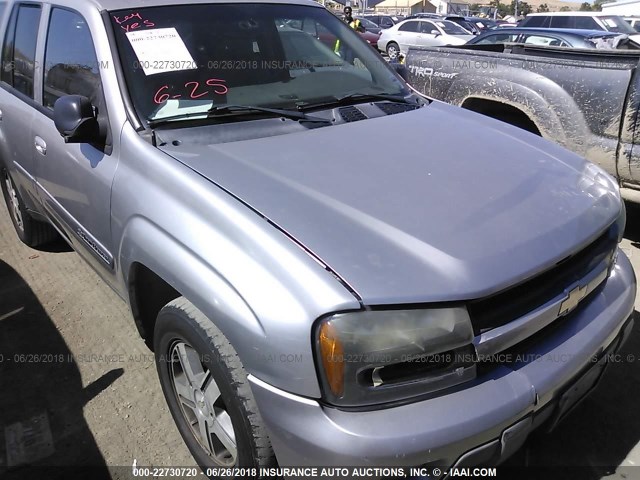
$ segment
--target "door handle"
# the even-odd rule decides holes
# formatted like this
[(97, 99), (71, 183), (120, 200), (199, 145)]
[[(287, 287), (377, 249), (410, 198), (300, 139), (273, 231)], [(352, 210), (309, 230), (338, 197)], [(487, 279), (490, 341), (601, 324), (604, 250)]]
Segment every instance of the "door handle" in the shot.
[(4, 120), (3, 119), (3, 113), (1, 109), (0, 110), (0, 121)]
[(42, 137), (36, 136), (34, 141), (35, 147), (38, 152), (39, 153), (44, 156), (46, 155), (47, 149), (46, 142), (41, 138)]

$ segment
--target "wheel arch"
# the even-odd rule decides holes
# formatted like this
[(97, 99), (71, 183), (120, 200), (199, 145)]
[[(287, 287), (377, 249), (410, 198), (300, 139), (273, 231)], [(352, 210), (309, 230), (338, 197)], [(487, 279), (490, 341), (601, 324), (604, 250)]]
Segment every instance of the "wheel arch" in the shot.
[(125, 230), (120, 250), (120, 256), (132, 314), (139, 333), (149, 347), (153, 348), (153, 336), (157, 314), (167, 303), (181, 296), (188, 300), (214, 323), (237, 349), (246, 335), (257, 335), (262, 337), (266, 334), (255, 314), (235, 289), (213, 269), (169, 234), (147, 220), (138, 217), (131, 221)]
[(462, 102), (461, 107), (475, 112), (483, 114), (492, 118), (497, 119), (526, 130), (537, 135), (542, 136), (541, 131), (535, 120), (518, 106), (494, 99), (477, 97), (468, 97)]

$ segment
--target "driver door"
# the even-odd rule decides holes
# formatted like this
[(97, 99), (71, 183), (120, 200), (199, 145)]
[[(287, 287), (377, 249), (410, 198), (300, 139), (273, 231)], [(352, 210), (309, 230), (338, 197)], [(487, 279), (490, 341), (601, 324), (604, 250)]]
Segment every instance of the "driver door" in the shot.
[[(445, 42), (442, 39), (443, 36), (440, 34), (440, 30), (437, 28), (435, 24), (430, 21), (422, 20), (420, 25), (419, 46), (439, 46), (444, 45)], [(431, 33), (434, 31), (438, 32), (438, 35)]]
[(109, 128), (105, 102), (96, 52), (88, 24), (78, 12), (53, 6), (49, 17), (41, 25), (48, 26), (47, 40), (43, 48), (44, 58), (40, 81), (43, 108), (36, 111), (32, 127), (31, 144), (33, 151), (38, 195), (49, 216), (64, 233), (77, 251), (100, 273), (113, 273), (114, 265), (112, 250), (110, 205), (111, 201), (111, 187), (119, 158), (113, 151), (109, 134), (106, 147), (87, 144), (66, 144), (54, 125), (53, 110), (56, 99), (66, 95), (80, 95), (88, 97), (98, 112), (98, 121), (106, 132)]

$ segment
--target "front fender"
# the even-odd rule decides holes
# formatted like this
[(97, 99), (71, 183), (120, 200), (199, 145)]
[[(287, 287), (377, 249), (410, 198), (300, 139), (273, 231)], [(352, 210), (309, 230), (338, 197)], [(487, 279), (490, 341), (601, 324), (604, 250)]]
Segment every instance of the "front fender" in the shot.
[[(134, 216), (129, 221), (124, 229), (119, 251), (125, 284), (131, 283), (129, 276), (135, 263), (139, 263), (152, 271), (197, 307), (221, 324), (235, 323), (234, 328), (230, 328), (227, 336), (232, 343), (241, 345), (240, 341), (233, 342), (232, 337), (244, 338), (256, 336), (260, 338), (266, 337), (265, 331), (259, 320), (237, 291), (201, 258), (168, 232), (144, 217)], [(208, 304), (214, 304), (213, 310)]]
[(320, 397), (320, 392), (312, 349), (312, 327), (315, 320), (326, 313), (360, 308), (360, 303), (330, 272), (291, 239), (242, 203), (191, 169), (142, 140), (128, 125), (122, 132), (123, 150), (128, 152), (119, 165), (113, 187), (112, 208), (114, 244), (118, 245), (117, 257), (123, 285), (128, 285), (131, 266), (138, 263), (152, 271), (202, 311), (223, 333), (234, 347), (248, 373), (283, 390), (311, 397)]

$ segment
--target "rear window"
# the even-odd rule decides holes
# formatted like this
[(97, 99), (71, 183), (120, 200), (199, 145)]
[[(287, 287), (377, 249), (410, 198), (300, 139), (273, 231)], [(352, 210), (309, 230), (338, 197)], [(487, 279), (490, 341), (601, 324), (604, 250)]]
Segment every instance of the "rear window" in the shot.
[(381, 17), (379, 20), (379, 25), (383, 27), (390, 27), (394, 25), (394, 22), (392, 18), (390, 17)]
[(452, 35), (467, 35), (471, 32), (466, 31), (463, 27), (451, 21), (444, 20), (442, 21), (435, 21), (434, 23), (447, 34)]

